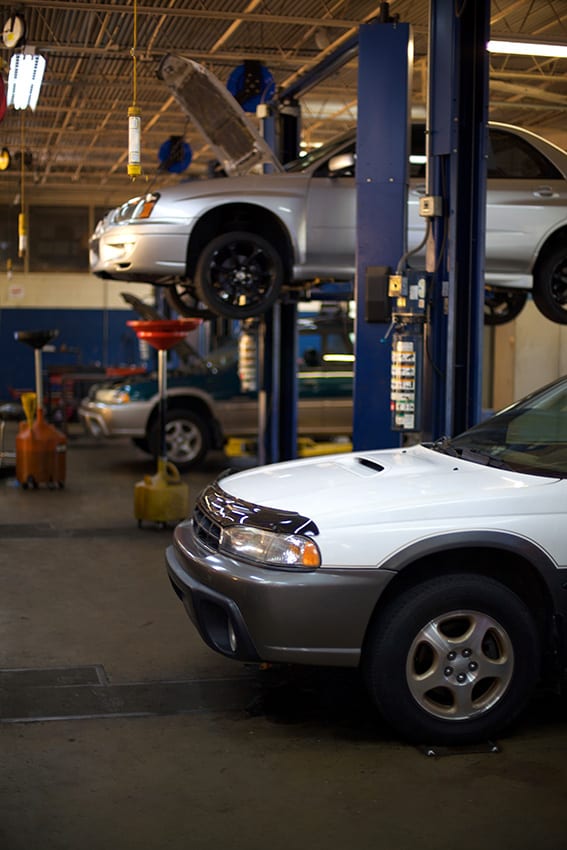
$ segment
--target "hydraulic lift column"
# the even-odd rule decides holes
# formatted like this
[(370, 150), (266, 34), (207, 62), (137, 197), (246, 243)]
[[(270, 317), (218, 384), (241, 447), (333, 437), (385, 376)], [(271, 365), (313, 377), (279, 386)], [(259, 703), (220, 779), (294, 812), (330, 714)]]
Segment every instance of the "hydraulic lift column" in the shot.
[(396, 446), (400, 441), (399, 434), (391, 430), (390, 397), (391, 339), (388, 333), (390, 310), (388, 291), (388, 271), (394, 272), (406, 249), (407, 187), (409, 108), (413, 54), (413, 43), (409, 24), (375, 22), (359, 27), (358, 125), (357, 148), (357, 242), (355, 287), (356, 307), (356, 356), (354, 386), (353, 444), (355, 450)]
[(490, 26), (490, 0), (481, 0), (460, 4), (458, 14), (453, 0), (431, 0), (430, 15), (428, 142), (428, 194), (442, 198), (444, 215), (433, 220), (432, 238), (427, 253), (427, 267), (433, 276), (425, 383), (425, 440), (458, 433), (475, 424), (481, 417), (482, 387), (486, 187), (486, 146), (488, 111), (488, 56), (486, 49)]

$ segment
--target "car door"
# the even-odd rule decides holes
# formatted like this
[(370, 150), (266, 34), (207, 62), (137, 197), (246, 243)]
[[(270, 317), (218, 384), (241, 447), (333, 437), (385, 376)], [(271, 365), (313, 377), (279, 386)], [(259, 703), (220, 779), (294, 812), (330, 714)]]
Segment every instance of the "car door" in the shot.
[[(339, 277), (343, 275), (349, 279), (354, 273), (354, 265), (356, 230), (355, 142), (351, 140), (344, 148), (334, 152), (332, 156), (316, 169), (310, 179), (306, 203), (306, 265), (314, 270), (317, 276)], [(345, 164), (341, 169), (341, 162)]]
[[(311, 178), (306, 205), (306, 229), (307, 265), (313, 268), (319, 277), (326, 273), (331, 277), (336, 277), (341, 271), (348, 277), (354, 273), (356, 238), (356, 190), (355, 179), (356, 157), (356, 142), (354, 138), (338, 150), (314, 172)], [(409, 167), (407, 238), (408, 249), (412, 250), (423, 241), (427, 223), (419, 214), (419, 197), (425, 194), (425, 125), (416, 122), (411, 129), (411, 151)], [(416, 267), (423, 261), (424, 250), (412, 260)], [(345, 164), (341, 169), (341, 159)]]
[(567, 190), (566, 181), (553, 163), (524, 137), (502, 127), (491, 127), (489, 132), (487, 175), (486, 269), (487, 281), (494, 274), (530, 275), (532, 262), (544, 236), (566, 220)]
[(324, 319), (312, 324), (307, 320), (300, 321), (298, 382), (298, 424), (300, 433), (315, 435), (350, 435), (352, 428), (352, 401), (354, 356), (352, 320), (342, 314), (330, 317), (328, 321)]

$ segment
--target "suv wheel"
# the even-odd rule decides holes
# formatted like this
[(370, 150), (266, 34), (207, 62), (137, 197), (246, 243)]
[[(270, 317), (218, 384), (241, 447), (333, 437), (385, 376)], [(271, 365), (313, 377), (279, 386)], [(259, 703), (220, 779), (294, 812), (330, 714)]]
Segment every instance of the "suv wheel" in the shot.
[(527, 300), (527, 292), (520, 290), (503, 290), (486, 286), (484, 294), (484, 324), (490, 326), (502, 325), (515, 319), (522, 312)]
[(194, 281), (199, 300), (216, 314), (234, 319), (242, 319), (260, 315), (273, 306), (279, 295), (284, 277), (282, 260), (276, 249), (265, 239), (259, 235), (243, 231), (232, 231), (215, 238), (205, 246), (198, 259)]
[(567, 324), (567, 252), (565, 247), (559, 247), (545, 255), (538, 264), (534, 275), (533, 300), (540, 312), (547, 318), (554, 322), (561, 324)]
[[(181, 471), (186, 471), (198, 465), (202, 462), (210, 447), (210, 435), (206, 424), (203, 419), (192, 411), (180, 409), (173, 409), (166, 412), (165, 430), (167, 459), (175, 465)], [(152, 426), (149, 441), (154, 456), (158, 457), (160, 444), (159, 421), (155, 421)]]
[(456, 745), (486, 740), (512, 722), (529, 698), (537, 677), (540, 659), (539, 638), (532, 616), (523, 601), (507, 587), (487, 577), (470, 574), (451, 574), (426, 581), (400, 594), (378, 613), (368, 635), (363, 657), (363, 669), (371, 696), (386, 720), (406, 738), (418, 743)]

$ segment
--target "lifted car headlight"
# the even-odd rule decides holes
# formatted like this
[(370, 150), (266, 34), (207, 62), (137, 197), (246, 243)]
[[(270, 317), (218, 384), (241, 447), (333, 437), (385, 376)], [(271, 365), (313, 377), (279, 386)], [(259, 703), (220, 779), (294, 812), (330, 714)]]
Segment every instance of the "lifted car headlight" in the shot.
[(261, 563), (268, 566), (281, 567), (296, 567), (310, 569), (319, 567), (321, 563), (321, 556), (318, 546), (311, 538), (300, 535), (275, 533), (247, 526), (231, 526), (222, 530), (220, 545), (220, 549), (230, 555)]
[(156, 193), (149, 193), (142, 198), (141, 198), (132, 215), (132, 219), (145, 219), (149, 218), (160, 196)]

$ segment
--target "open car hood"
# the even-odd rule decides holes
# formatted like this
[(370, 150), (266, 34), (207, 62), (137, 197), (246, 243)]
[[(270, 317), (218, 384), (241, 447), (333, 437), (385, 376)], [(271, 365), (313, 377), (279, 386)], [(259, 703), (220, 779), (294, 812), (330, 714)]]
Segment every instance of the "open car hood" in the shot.
[(233, 176), (246, 174), (256, 165), (268, 163), (277, 171), (283, 171), (282, 166), (268, 145), (254, 128), (240, 105), (221, 82), (202, 65), (184, 56), (168, 54), (161, 61), (157, 76), (164, 81), (183, 110), (207, 140), (227, 174)]

